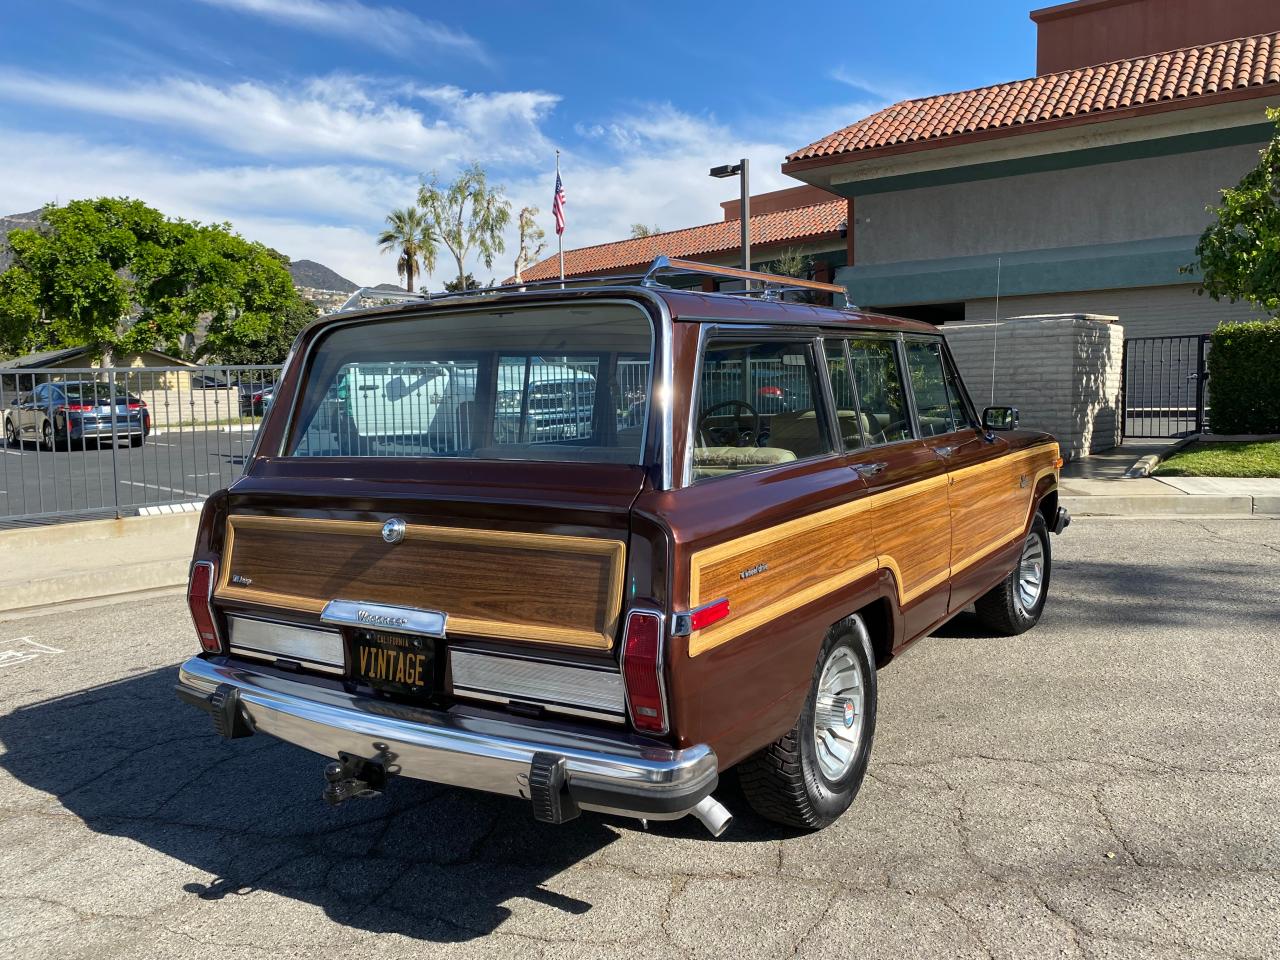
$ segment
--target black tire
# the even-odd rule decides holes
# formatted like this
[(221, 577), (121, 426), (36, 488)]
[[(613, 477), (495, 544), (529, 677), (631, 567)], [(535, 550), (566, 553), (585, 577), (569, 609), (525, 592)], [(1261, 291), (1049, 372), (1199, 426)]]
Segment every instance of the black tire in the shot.
[[(974, 602), (979, 621), (986, 627), (1002, 635), (1013, 636), (1026, 632), (1037, 624), (1042, 614), (1048, 594), (1052, 565), (1050, 539), (1047, 526), (1042, 515), (1037, 512), (1027, 537), (1023, 542), (1023, 550), (1018, 562), (1002, 582)], [(1038, 538), (1042, 557), (1038, 595), (1033, 603), (1027, 604), (1025, 593), (1020, 585), (1020, 579), (1032, 538)]]
[(4, 425), (5, 443), (7, 447), (15, 447), (20, 448), (22, 444), (22, 440), (11, 418), (6, 417)]
[[(748, 802), (759, 815), (776, 822), (807, 830), (819, 830), (831, 824), (849, 808), (861, 785), (869, 762), (875, 729), (877, 690), (874, 654), (864, 623), (857, 615), (835, 627), (827, 636), (815, 665), (810, 690), (795, 726), (775, 742), (738, 765), (739, 780)], [(842, 649), (850, 652), (859, 670), (863, 700), (862, 730), (850, 767), (837, 780), (830, 779), (820, 763), (814, 722), (820, 681), (826, 666)]]
[(130, 434), (129, 439), (129, 445), (132, 447), (141, 447), (145, 441), (147, 435), (139, 433), (140, 434)]
[(41, 447), (45, 450), (51, 452), (55, 450), (56, 446), (56, 435), (51, 421), (45, 420), (41, 430)]

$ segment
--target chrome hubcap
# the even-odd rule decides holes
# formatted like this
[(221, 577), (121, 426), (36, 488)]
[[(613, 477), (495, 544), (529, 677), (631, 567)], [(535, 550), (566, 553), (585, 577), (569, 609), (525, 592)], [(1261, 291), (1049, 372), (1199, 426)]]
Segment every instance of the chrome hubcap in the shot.
[(864, 726), (864, 693), (860, 669), (852, 652), (846, 647), (838, 647), (828, 658), (819, 681), (813, 727), (815, 751), (822, 773), (831, 781), (839, 781), (849, 772), (859, 752)]
[(1035, 533), (1031, 533), (1026, 539), (1023, 552), (1019, 563), (1016, 595), (1023, 612), (1033, 611), (1043, 589), (1045, 558), (1043, 540)]

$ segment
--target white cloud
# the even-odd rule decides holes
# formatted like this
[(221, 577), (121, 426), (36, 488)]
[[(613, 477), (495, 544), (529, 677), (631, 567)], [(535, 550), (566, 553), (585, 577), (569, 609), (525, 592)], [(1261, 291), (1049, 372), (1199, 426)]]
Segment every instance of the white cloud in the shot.
[(487, 56), (479, 42), (464, 32), (437, 21), (427, 20), (399, 8), (374, 6), (352, 0), (200, 0), (206, 4), (264, 18), (314, 32), (331, 35), (353, 42), (366, 44), (393, 54), (405, 56), (418, 52), (425, 46), (456, 53), (487, 62)]
[[(398, 92), (361, 78), (341, 75), (312, 78), (292, 88), (276, 88), (253, 82), (220, 85), (200, 80), (173, 77), (133, 86), (78, 82), (13, 70), (0, 70), (0, 97), (21, 103), (108, 116), (186, 131), (236, 152), (276, 158), (306, 156), (356, 157), (418, 169), (446, 166), (474, 156), (490, 163), (527, 161), (544, 149), (539, 123), (560, 99), (552, 94), (534, 91), (467, 92), (453, 87)], [(427, 102), (431, 111), (420, 110), (411, 101)]]

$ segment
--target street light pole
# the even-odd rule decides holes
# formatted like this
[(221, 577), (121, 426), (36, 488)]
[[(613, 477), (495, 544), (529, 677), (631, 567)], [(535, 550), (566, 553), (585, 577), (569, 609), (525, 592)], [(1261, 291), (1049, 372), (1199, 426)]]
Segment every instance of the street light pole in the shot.
[[(726, 178), (736, 175), (740, 177), (740, 221), (743, 270), (751, 270), (750, 241), (750, 203), (749, 160), (743, 157), (738, 164), (727, 164), (712, 168), (708, 174), (715, 178)], [(751, 280), (744, 280), (745, 289), (751, 289)]]
[[(749, 271), (751, 267), (750, 244), (750, 199), (749, 176), (749, 162), (748, 158), (742, 158), (739, 165), (740, 169), (740, 178), (741, 198), (740, 203), (741, 225), (741, 242), (743, 262), (743, 268)], [(747, 287), (751, 287), (748, 282)]]

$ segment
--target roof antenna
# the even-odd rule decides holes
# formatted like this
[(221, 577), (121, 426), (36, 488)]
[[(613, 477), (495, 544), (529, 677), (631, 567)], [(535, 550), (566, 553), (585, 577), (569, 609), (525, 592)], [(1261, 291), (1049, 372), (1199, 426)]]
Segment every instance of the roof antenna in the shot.
[(993, 325), (993, 344), (992, 365), (991, 396), (990, 405), (995, 406), (996, 370), (996, 364), (998, 341), (999, 307), (1001, 280), (1001, 268), (1002, 262), (1001, 258), (997, 256), (997, 271), (995, 301), (995, 311)]

